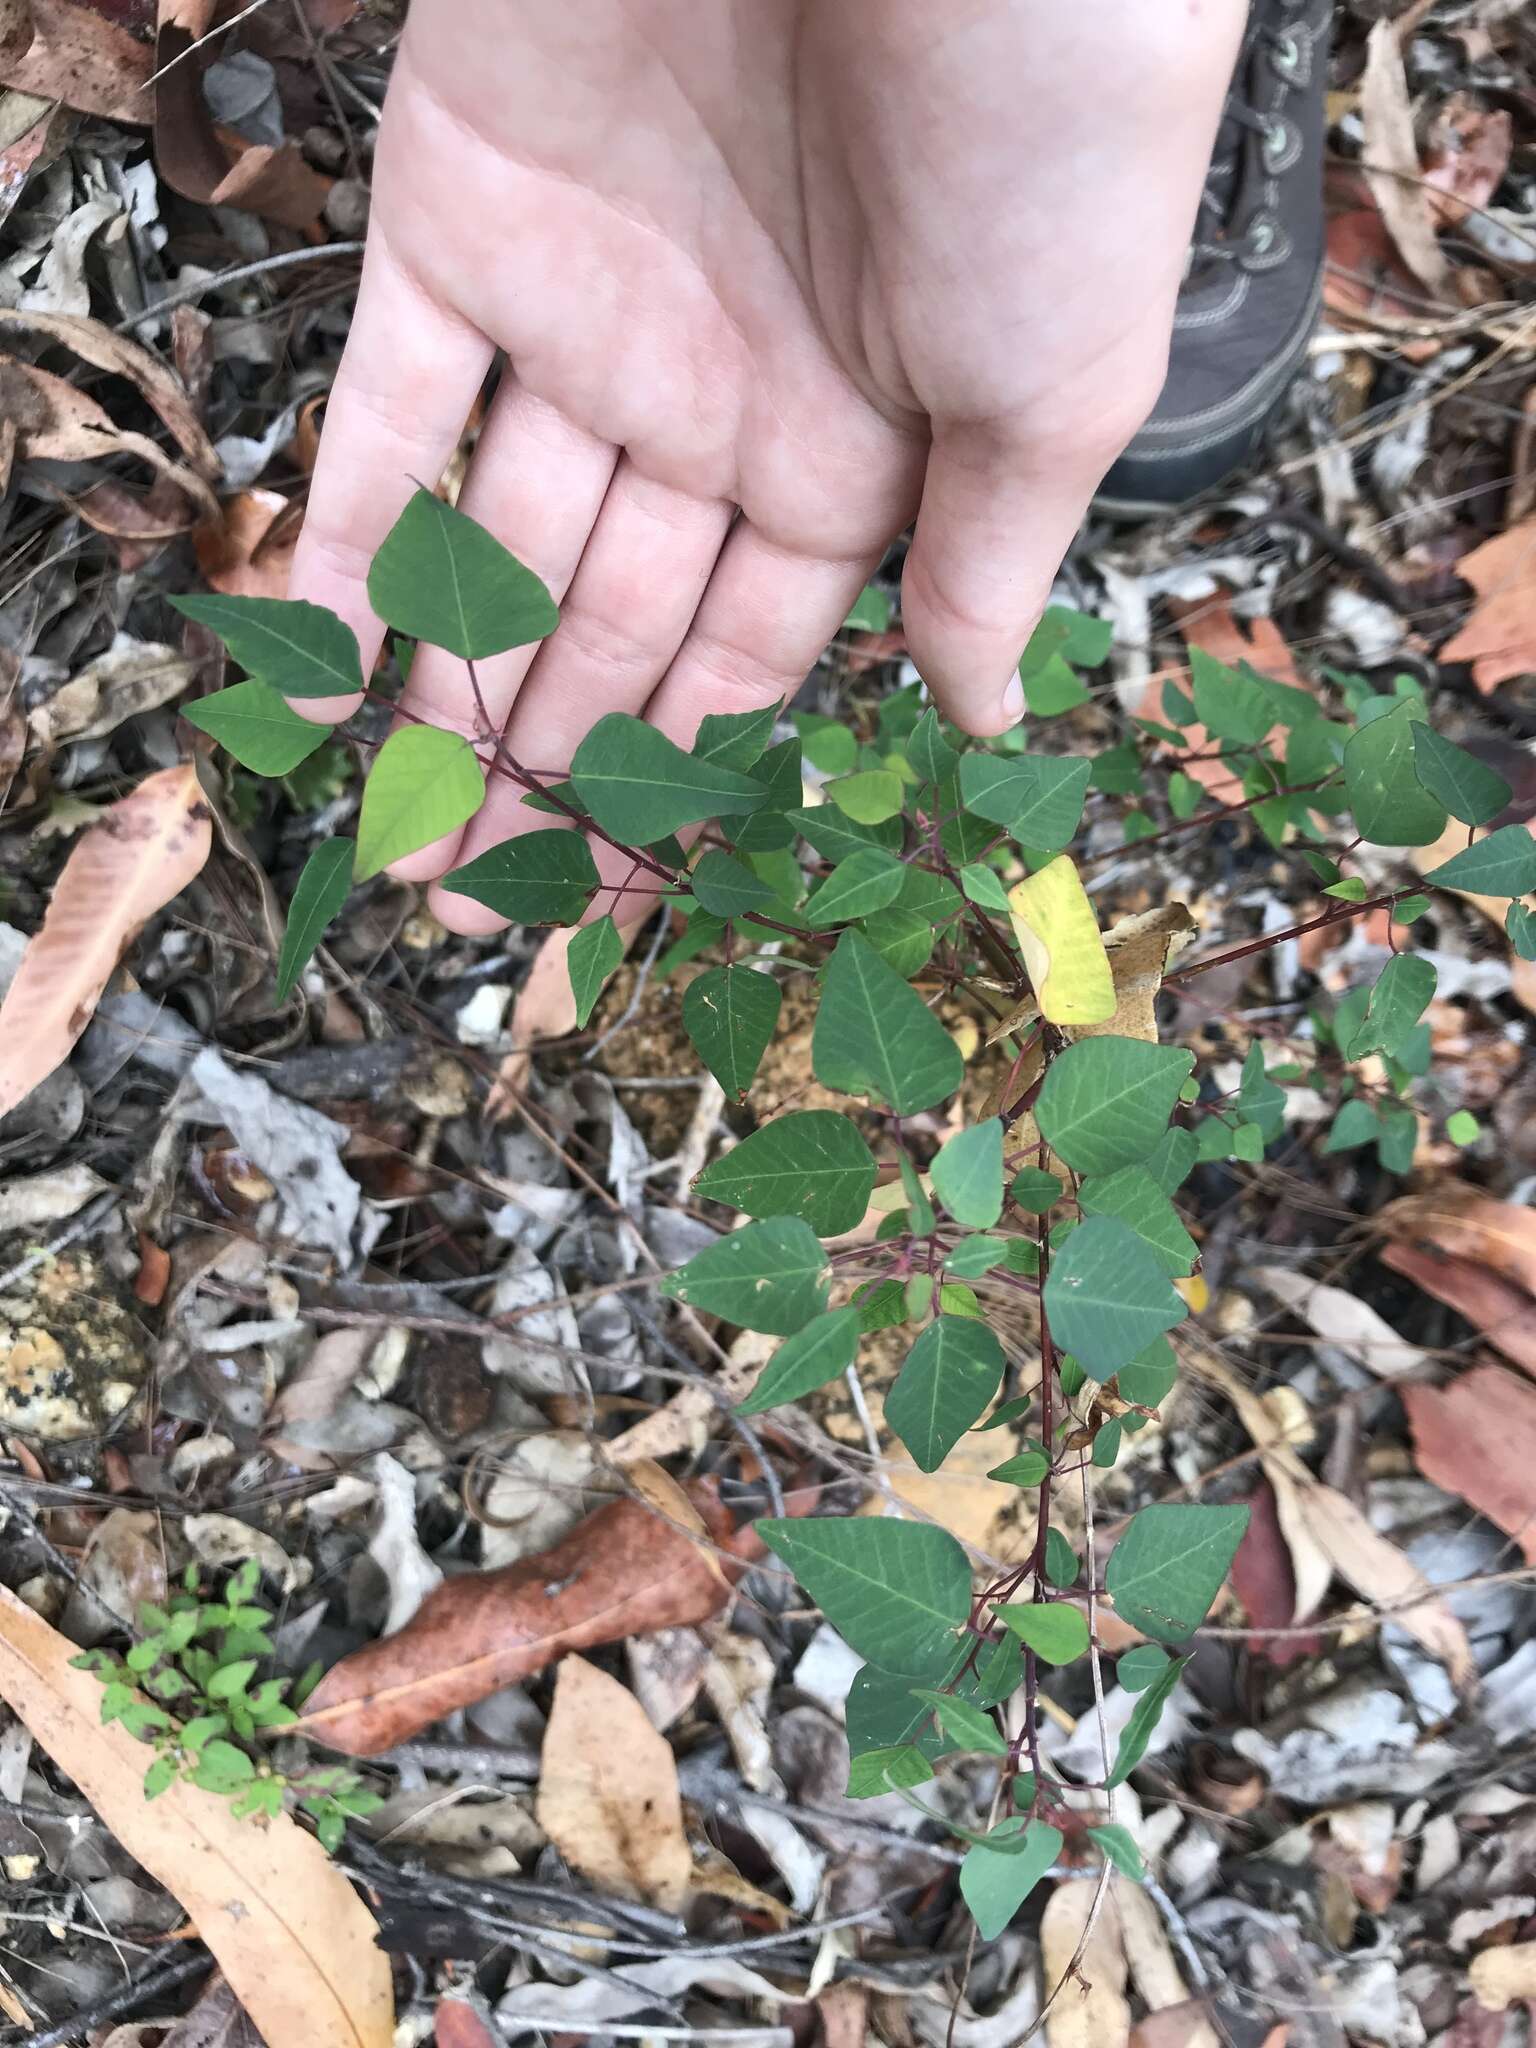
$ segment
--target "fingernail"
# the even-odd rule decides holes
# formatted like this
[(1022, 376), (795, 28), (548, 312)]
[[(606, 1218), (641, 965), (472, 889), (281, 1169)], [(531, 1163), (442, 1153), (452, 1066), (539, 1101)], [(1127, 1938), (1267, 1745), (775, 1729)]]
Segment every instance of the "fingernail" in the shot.
[(1001, 698), (1001, 708), (1003, 716), (1012, 724), (1018, 722), (1024, 714), (1025, 702), (1022, 681), (1015, 674), (1006, 687)]

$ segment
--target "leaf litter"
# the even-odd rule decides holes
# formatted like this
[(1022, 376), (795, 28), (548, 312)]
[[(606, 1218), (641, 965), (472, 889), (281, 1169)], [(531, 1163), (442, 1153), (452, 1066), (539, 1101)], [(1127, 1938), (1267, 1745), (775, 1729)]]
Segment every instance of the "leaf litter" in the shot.
[[(0, 1363), (8, 1382), (0, 1690), (20, 1720), (0, 1740), (0, 1824), (12, 1894), (4, 2009), (39, 2030), (137, 1988), (131, 2019), (184, 2039), (382, 2039), (390, 2014), (446, 2043), (659, 2023), (817, 2039), (954, 2040), (1012, 2048), (1087, 1935), (1045, 2028), (1049, 2042), (1364, 2041), (1466, 2048), (1533, 1995), (1531, 1530), (1536, 1526), (1536, 1261), (1530, 973), (1486, 895), (1435, 911), (1437, 1068), (1416, 1102), (1408, 1173), (1321, 1148), (1302, 1085), (1288, 1086), (1284, 1153), (1202, 1169), (1187, 1203), (1206, 1295), (1198, 1367), (1093, 1487), (1102, 1545), (1145, 1502), (1202, 1495), (1254, 1508), (1219, 1606), (1121, 1803), (1153, 1882), (1119, 1881), (1090, 1926), (1098, 1851), (1069, 1833), (1047, 1889), (966, 1971), (953, 1830), (987, 1818), (988, 1766), (948, 1764), (918, 1798), (846, 1799), (853, 1657), (762, 1556), (750, 1520), (817, 1501), (944, 1520), (986, 1557), (1019, 1558), (1029, 1537), (993, 1469), (1025, 1447), (1011, 1426), (964, 1442), (942, 1474), (917, 1473), (883, 1424), (899, 1351), (867, 1339), (856, 1394), (840, 1378), (792, 1411), (733, 1418), (775, 1347), (658, 1300), (652, 1285), (722, 1224), (686, 1187), (750, 1122), (694, 1076), (676, 1011), (694, 963), (663, 982), (647, 934), (578, 1032), (562, 936), (451, 941), (408, 888), (375, 877), (280, 1010), (269, 995), (284, 904), (314, 847), (356, 820), (361, 748), (343, 739), (268, 787), (206, 762), (175, 709), (218, 685), (215, 642), (170, 611), (166, 590), (280, 596), (358, 268), (344, 220), (389, 58), (387, 10), (306, 7), (342, 89), (334, 103), (297, 85), (313, 53), (296, 20), (265, 8), (159, 82), (147, 137), (145, 79), (207, 29), (206, 7), (151, 9), (30, 0), (35, 37), (0, 60), (3, 384), (16, 593), (0, 631), (0, 765), (9, 778), (1, 1064)], [(1119, 626), (1107, 687), (1065, 713), (1078, 746), (1117, 737), (1111, 706), (1159, 722), (1196, 649), (1311, 691), (1330, 670), (1421, 676), (1457, 739), (1511, 782), (1505, 825), (1532, 821), (1530, 275), (1532, 110), (1504, 74), (1523, 46), (1508, 9), (1341, 23), (1326, 330), (1276, 434), (1283, 493), (1262, 474), (1136, 531), (1089, 525), (1055, 596)], [(199, 1889), (193, 1794), (140, 1798), (143, 1750), (94, 1723), (95, 1679), (56, 1668), (191, 1561), (222, 1572), (243, 1553), (261, 1564), (285, 1669), (326, 1666), (291, 1743), (358, 1758), (387, 1803), (330, 1864), (294, 1823), (240, 1831), (230, 1898)], [(1242, 914), (1297, 899), (1296, 868), (1257, 834), (1180, 833), (1140, 858), (1097, 791), (1086, 813), (1122, 1036), (1215, 1035), (1237, 1091), (1248, 1051), (1306, 1069), (1334, 1005), (1374, 979), (1395, 941), (1384, 915), (1343, 947), (1325, 928), (1252, 963), (1181, 978)], [(799, 709), (862, 720), (909, 676), (887, 618), (818, 665)], [(1062, 1679), (1047, 1753), (1069, 1778), (1098, 1775), (1094, 1701)], [(821, 1108), (792, 988), (775, 1050), (776, 1109)], [(181, 843), (136, 892), (102, 856), (124, 815)], [(1178, 739), (1195, 792), (1234, 797), (1232, 774), (1191, 722)], [(197, 1968), (170, 1984), (148, 1933), (163, 1905)], [(1107, 1671), (1112, 1742), (1136, 1707)], [(1004, 1078), (995, 1046), (975, 1057), (977, 1096)], [(1033, 1329), (1022, 1312), (1009, 1347), (1027, 1375)], [(1458, 1110), (1481, 1132), (1464, 1150), (1445, 1135)]]

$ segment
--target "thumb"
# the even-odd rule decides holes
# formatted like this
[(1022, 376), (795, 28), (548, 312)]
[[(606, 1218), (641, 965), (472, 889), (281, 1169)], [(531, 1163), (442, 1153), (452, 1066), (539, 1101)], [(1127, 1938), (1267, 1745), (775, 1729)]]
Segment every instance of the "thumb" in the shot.
[(902, 578), (902, 620), (909, 653), (943, 713), (963, 729), (978, 736), (996, 735), (1017, 723), (1025, 707), (1017, 670), (1021, 654), (1046, 605), (1053, 579), (1089, 504), (1100, 473), (1084, 473), (1080, 455), (1070, 469), (1054, 460), (1047, 465), (1019, 436), (993, 426), (966, 425), (935, 429), (915, 531)]

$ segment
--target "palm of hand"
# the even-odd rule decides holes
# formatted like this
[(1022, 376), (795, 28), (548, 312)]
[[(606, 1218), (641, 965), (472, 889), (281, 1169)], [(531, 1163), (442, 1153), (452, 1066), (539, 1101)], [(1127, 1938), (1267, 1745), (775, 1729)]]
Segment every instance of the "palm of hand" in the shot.
[[(412, 486), (439, 474), (497, 346), (509, 359), (459, 502), (541, 575), (564, 606), (554, 637), (485, 664), (478, 679), (491, 716), (520, 760), (556, 771), (602, 712), (643, 712), (686, 745), (706, 711), (752, 708), (794, 692), (888, 542), (921, 507), (904, 585), (903, 620), (913, 655), (950, 716), (981, 733), (1013, 722), (1003, 689), (1091, 491), (1154, 397), (1186, 238), (1241, 10), (1220, 0), (1195, 50), (1138, 22), (1138, 0), (1119, 0), (1066, 40), (1049, 0), (980, 9), (935, 37), (930, 9), (744, 0), (708, 7), (611, 0), (555, 11), (492, 0), (417, 0), (388, 103), (363, 295), (334, 396), (293, 588), (350, 619), (369, 665), (381, 637), (362, 585), (368, 559)], [(423, 649), (405, 703), (415, 714), (474, 734), (478, 717), (461, 664)], [(463, 845), (429, 848), (398, 871), (425, 878), (538, 821), (496, 780)], [(457, 929), (486, 929), (490, 914), (440, 889), (434, 907)], [(1159, 61), (1193, 113), (1170, 143)], [(1052, 88), (1026, 95), (1028, 70)]]

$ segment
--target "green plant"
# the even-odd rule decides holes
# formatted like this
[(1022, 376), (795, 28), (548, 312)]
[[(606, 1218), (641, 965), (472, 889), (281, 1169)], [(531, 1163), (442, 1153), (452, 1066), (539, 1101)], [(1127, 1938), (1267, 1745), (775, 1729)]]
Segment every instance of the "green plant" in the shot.
[[(915, 686), (886, 697), (861, 734), (801, 712), (779, 738), (778, 706), (707, 717), (687, 751), (631, 716), (601, 717), (562, 776), (533, 774), (484, 726), (489, 772), (521, 787), (539, 824), (460, 867), (446, 884), (517, 922), (581, 925), (569, 950), (572, 986), (583, 1025), (624, 950), (614, 912), (664, 901), (683, 923), (662, 967), (713, 955), (684, 991), (681, 1016), (699, 1057), (733, 1100), (746, 1100), (793, 975), (816, 984), (813, 1072), (851, 1111), (790, 1111), (752, 1132), (701, 1176), (695, 1192), (748, 1218), (668, 1277), (663, 1291), (692, 1308), (783, 1340), (743, 1413), (795, 1399), (847, 1371), (863, 1334), (904, 1325), (911, 1341), (885, 1415), (920, 1468), (936, 1470), (968, 1431), (1020, 1426), (1027, 1434), (991, 1475), (1034, 1496), (1035, 1538), (1026, 1561), (977, 1588), (961, 1544), (932, 1524), (872, 1517), (764, 1520), (760, 1532), (865, 1662), (847, 1702), (855, 1797), (923, 1784), (941, 1757), (971, 1750), (999, 1760), (1000, 1818), (970, 1839), (960, 1885), (984, 1933), (1004, 1926), (1075, 1824), (1039, 1750), (1041, 1673), (1094, 1652), (1094, 1609), (1104, 1599), (1148, 1640), (1119, 1659), (1118, 1679), (1138, 1700), (1106, 1776), (1106, 1794), (1136, 1767), (1183, 1665), (1170, 1655), (1203, 1624), (1245, 1531), (1245, 1507), (1159, 1504), (1134, 1515), (1107, 1560), (1075, 1553), (1051, 1518), (1056, 1491), (1115, 1459), (1168, 1395), (1198, 1255), (1173, 1198), (1201, 1162), (1259, 1163), (1282, 1132), (1288, 1085), (1303, 1082), (1333, 1104), (1329, 1149), (1373, 1146), (1383, 1172), (1406, 1172), (1414, 1151), (1435, 969), (1405, 946), (1433, 891), (1450, 888), (1518, 898), (1536, 886), (1536, 843), (1523, 828), (1485, 829), (1510, 796), (1500, 779), (1431, 728), (1419, 686), (1331, 676), (1317, 696), (1194, 653), (1190, 689), (1167, 683), (1158, 709), (1096, 755), (1034, 749), (1023, 728), (981, 745), (949, 729)], [(1313, 1015), (1314, 1060), (1269, 1066), (1255, 1037), (1234, 1086), (1218, 1087), (1190, 1050), (1158, 1042), (1157, 988), (1373, 911), (1391, 912), (1394, 955), (1374, 984)], [(1244, 819), (1325, 908), (1189, 961), (1179, 956), (1194, 919), (1173, 904), (1102, 933), (1071, 848), (1092, 797), (1099, 841), (1118, 814), (1117, 851)], [(375, 562), (369, 595), (389, 625), (440, 643), (473, 664), (549, 631), (558, 614), (534, 578), (469, 521), (421, 492)], [(296, 886), (278, 980), (286, 995), (351, 884), (463, 823), (482, 801), (483, 776), (469, 740), (412, 723), (384, 741), (363, 795), (356, 840), (322, 845)], [(355, 644), (338, 621), (304, 603), (182, 599), (267, 686), (258, 750), (219, 708), (250, 683), (198, 705), (195, 715), (253, 769), (319, 741), (282, 699), (363, 688)], [(1081, 674), (1107, 658), (1109, 627), (1053, 607), (1019, 669), (1034, 720), (1057, 718), (1090, 698)], [(1038, 1383), (1023, 1386), (998, 1326), (1007, 1307), (1038, 1317)], [(1438, 842), (1454, 817), (1467, 843), (1421, 878), (1394, 875), (1394, 850)], [(984, 1032), (997, 1049), (985, 1100), (959, 1108), (967, 1058)], [(1109, 1821), (1088, 1830), (1111, 1863), (1135, 1868), (1131, 1839)], [(884, 1209), (874, 1240), (826, 1248), (865, 1219), (872, 1200)], [(601, 882), (592, 841), (622, 856), (624, 883)], [(806, 802), (802, 755), (828, 777), (821, 802)], [(1511, 900), (1510, 938), (1530, 947), (1531, 911)], [(1198, 775), (1219, 762), (1229, 794), (1211, 799)], [(1349, 869), (1364, 841), (1383, 887)], [(1011, 1736), (999, 1709), (1018, 1696)]]
[(218, 1597), (203, 1592), (198, 1566), (190, 1565), (164, 1607), (141, 1603), (138, 1637), (124, 1655), (95, 1648), (70, 1661), (95, 1674), (103, 1685), (101, 1721), (118, 1722), (156, 1752), (144, 1778), (145, 1796), (154, 1799), (179, 1779), (229, 1798), (236, 1816), (274, 1816), (292, 1799), (314, 1818), (317, 1837), (330, 1852), (339, 1847), (348, 1818), (367, 1814), (381, 1803), (353, 1772), (324, 1766), (291, 1778), (259, 1754), (260, 1739), (297, 1721), (295, 1705), (321, 1676), (318, 1666), (296, 1679), (257, 1675), (273, 1648), (268, 1629), (273, 1615), (257, 1601), (259, 1563), (250, 1558), (231, 1574)]

